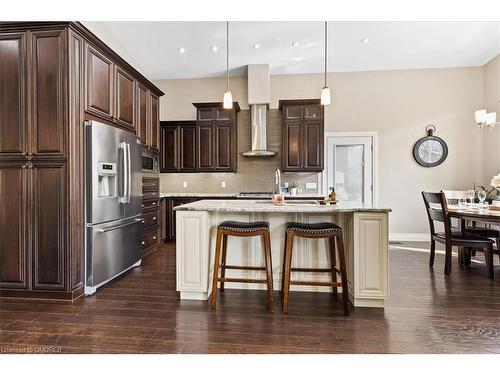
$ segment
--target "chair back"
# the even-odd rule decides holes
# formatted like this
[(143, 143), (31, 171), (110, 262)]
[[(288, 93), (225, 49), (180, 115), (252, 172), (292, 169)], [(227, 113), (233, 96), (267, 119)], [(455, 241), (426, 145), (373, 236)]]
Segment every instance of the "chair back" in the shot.
[[(435, 230), (434, 221), (443, 222), (444, 226), (445, 234), (446, 238), (451, 238), (451, 221), (448, 210), (447, 202), (445, 194), (442, 191), (438, 193), (430, 192), (422, 192), (422, 194), (428, 217), (429, 221), (431, 236), (435, 234)], [(437, 207), (431, 207), (431, 203), (432, 204), (440, 205)]]
[(464, 200), (470, 199), (468, 197), (467, 191), (453, 190), (444, 190), (443, 193), (444, 193), (446, 198), (451, 205), (451, 201), (455, 201), (453, 202), (456, 203), (461, 199), (465, 199)]

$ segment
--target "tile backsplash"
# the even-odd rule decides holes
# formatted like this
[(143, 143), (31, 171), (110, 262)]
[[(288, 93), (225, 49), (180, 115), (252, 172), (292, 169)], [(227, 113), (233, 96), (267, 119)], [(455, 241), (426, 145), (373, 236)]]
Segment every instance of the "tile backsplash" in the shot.
[[(160, 192), (208, 192), (212, 193), (221, 192), (264, 191), (272, 191), (275, 187), (275, 170), (281, 167), (281, 155), (270, 158), (249, 158), (238, 155), (237, 173), (160, 173)], [(281, 152), (282, 131), (281, 118), (281, 111), (272, 108), (268, 113), (267, 146), (269, 150)], [(238, 115), (238, 154), (251, 148), (250, 115), (250, 110), (242, 110)], [(296, 181), (305, 193), (317, 193), (319, 189), (305, 190), (306, 183), (318, 183), (318, 173), (282, 173), (282, 183)], [(225, 188), (220, 187), (225, 181)], [(186, 183), (187, 187), (182, 186)]]

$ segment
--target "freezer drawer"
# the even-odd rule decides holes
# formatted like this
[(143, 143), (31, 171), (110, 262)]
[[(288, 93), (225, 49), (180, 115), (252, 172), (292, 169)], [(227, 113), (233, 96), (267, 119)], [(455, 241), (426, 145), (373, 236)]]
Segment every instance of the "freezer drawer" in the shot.
[(86, 286), (96, 286), (112, 278), (142, 259), (143, 254), (141, 242), (142, 242), (142, 216), (137, 216), (133, 218), (116, 221), (92, 226), (87, 228), (87, 275)]

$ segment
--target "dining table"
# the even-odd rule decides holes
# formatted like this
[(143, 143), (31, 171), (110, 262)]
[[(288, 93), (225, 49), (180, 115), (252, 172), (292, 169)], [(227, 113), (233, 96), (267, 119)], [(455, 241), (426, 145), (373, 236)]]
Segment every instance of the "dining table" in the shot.
[(467, 221), (478, 222), (482, 223), (496, 226), (500, 226), (500, 210), (492, 209), (488, 207), (481, 207), (477, 204), (464, 206), (449, 204), (448, 207), (449, 216), (456, 219), (460, 220), (462, 224), (461, 227), (464, 228), (464, 222)]

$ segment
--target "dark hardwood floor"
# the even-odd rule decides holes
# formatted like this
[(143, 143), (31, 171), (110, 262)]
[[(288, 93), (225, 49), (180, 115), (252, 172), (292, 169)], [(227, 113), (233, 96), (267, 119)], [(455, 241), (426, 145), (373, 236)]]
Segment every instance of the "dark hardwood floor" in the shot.
[(143, 266), (122, 277), (93, 296), (72, 303), (40, 300), (0, 299), (0, 353), (52, 351), (64, 353), (500, 353), (500, 268), (495, 257), (496, 277), (492, 282), (487, 277), (482, 255), (478, 255), (470, 268), (460, 270), (455, 257), (450, 279), (443, 276), (444, 256), (438, 252), (433, 272), (428, 267), (427, 243), (406, 243), (391, 246), (390, 267), (391, 296), (385, 309), (357, 308), (349, 318), (344, 317), (340, 303), (330, 295), (322, 293), (291, 293), (289, 315), (282, 315), (278, 293), (276, 299), (276, 313), (267, 313), (266, 292), (227, 290), (220, 297), (216, 312), (210, 311), (207, 301), (180, 301), (175, 290), (175, 246), (168, 243), (144, 260)]

